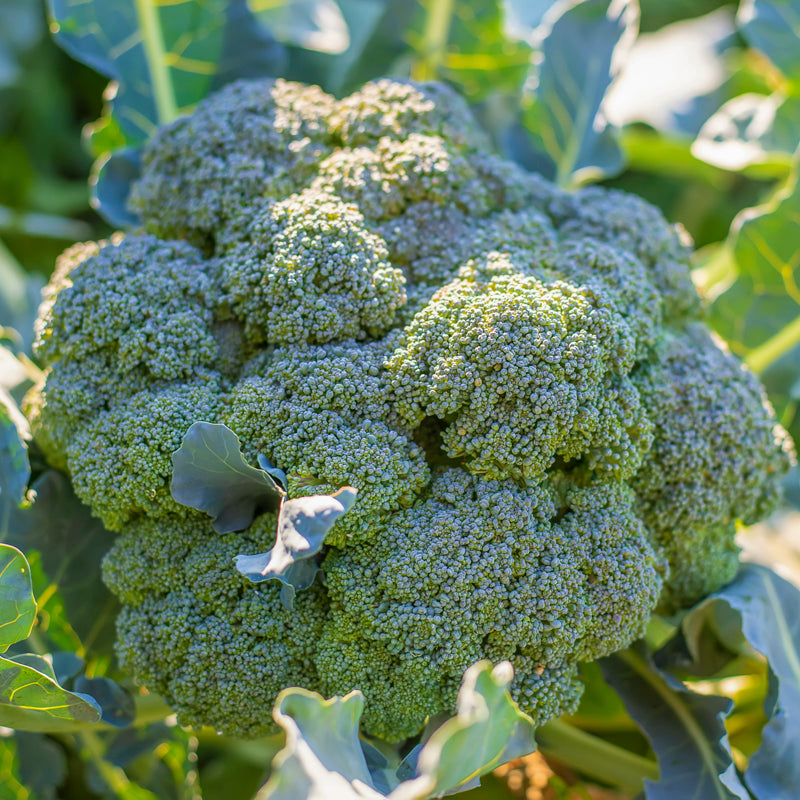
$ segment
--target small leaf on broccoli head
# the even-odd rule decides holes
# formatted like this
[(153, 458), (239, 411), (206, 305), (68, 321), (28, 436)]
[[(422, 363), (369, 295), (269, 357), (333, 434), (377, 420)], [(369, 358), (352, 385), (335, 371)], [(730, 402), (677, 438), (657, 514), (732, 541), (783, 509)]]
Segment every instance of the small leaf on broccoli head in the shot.
[(266, 553), (251, 556), (240, 555), (235, 558), (237, 570), (254, 583), (272, 579), (280, 580), (284, 585), (281, 596), (284, 605), (291, 611), (296, 591), (306, 589), (312, 584), (319, 568), (313, 557), (320, 551), (328, 532), (338, 519), (350, 509), (355, 502), (357, 490), (351, 487), (344, 487), (332, 495), (324, 495), (296, 498), (283, 503), (279, 514), (275, 547)]
[(246, 529), (259, 512), (279, 509), (285, 492), (275, 474), (281, 472), (271, 467), (269, 471), (250, 466), (243, 457), (239, 440), (235, 433), (224, 425), (205, 422), (195, 422), (190, 427), (183, 439), (181, 446), (173, 455), (173, 475), (171, 485), (172, 496), (179, 503), (207, 513), (214, 518), (213, 527), (220, 534)]

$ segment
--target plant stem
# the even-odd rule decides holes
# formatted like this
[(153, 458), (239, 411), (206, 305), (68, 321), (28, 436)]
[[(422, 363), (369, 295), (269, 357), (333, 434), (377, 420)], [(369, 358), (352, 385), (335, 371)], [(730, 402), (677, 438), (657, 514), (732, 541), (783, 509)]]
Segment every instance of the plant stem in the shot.
[(537, 729), (536, 737), (540, 749), (545, 755), (549, 755), (591, 777), (620, 788), (625, 791), (634, 794), (642, 791), (645, 778), (657, 780), (659, 776), (658, 766), (654, 761), (635, 754), (576, 728), (560, 720), (554, 720)]
[(414, 77), (421, 81), (438, 80), (446, 52), (452, 16), (454, 11), (454, 0), (430, 0), (420, 51), (422, 58), (416, 67)]
[(159, 124), (163, 124), (173, 121), (178, 115), (178, 109), (166, 57), (165, 45), (159, 16), (154, 0), (135, 0), (137, 15), (142, 34), (145, 53), (152, 84), (153, 93)]

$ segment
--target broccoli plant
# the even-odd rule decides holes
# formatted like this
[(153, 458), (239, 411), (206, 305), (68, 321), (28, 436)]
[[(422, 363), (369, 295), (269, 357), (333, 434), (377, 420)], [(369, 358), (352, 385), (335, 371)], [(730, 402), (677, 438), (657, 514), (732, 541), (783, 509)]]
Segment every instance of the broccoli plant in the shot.
[[(608, 117), (604, 97), (636, 35), (636, 0), (547, 3), (328, 2), (132, 4), (140, 30), (97, 0), (76, 5), (50, 0), (55, 30), (66, 49), (113, 77), (118, 88), (90, 141), (100, 158), (93, 178), (95, 201), (115, 228), (65, 250), (43, 292), (30, 357), (2, 357), (26, 378), (0, 386), (0, 591), (0, 771), (13, 798), (198, 800), (207, 776), (211, 800), (422, 800), (462, 791), (497, 800), (498, 765), (526, 776), (536, 749), (588, 780), (650, 799), (788, 800), (800, 794), (800, 592), (768, 569), (741, 560), (738, 533), (779, 509), (795, 468), (796, 378), (786, 376), (796, 337), (795, 257), (767, 246), (771, 217), (745, 219), (729, 257), (745, 258), (754, 247), (775, 274), (763, 280), (744, 263), (737, 277), (691, 273), (706, 255), (652, 203), (618, 187), (585, 185), (619, 172), (632, 147)], [(742, 0), (742, 35), (770, 51), (773, 2)], [(322, 19), (349, 32), (339, 55), (315, 50)], [(34, 780), (37, 754), (49, 753), (54, 774)], [(252, 785), (234, 790), (231, 774), (256, 770)], [(469, 64), (510, 64), (487, 75)], [(758, 315), (775, 308), (777, 333)], [(791, 86), (791, 58), (776, 60)], [(792, 207), (786, 186), (776, 209)]]
[[(683, 235), (646, 202), (618, 191), (590, 188), (570, 194), (492, 154), (462, 100), (443, 85), (379, 80), (339, 101), (318, 89), (278, 79), (232, 83), (151, 139), (130, 202), (143, 226), (121, 238), (71, 249), (60, 260), (38, 319), (35, 351), (47, 371), (25, 403), (34, 433), (52, 464), (67, 469), (77, 494), (116, 536), (104, 561), (104, 580), (122, 602), (116, 651), (124, 667), (176, 709), (182, 724), (207, 725), (236, 736), (260, 736), (273, 729), (268, 710), (281, 690), (295, 684), (325, 695), (364, 692), (364, 731), (395, 743), (420, 733), (431, 716), (454, 711), (462, 674), (480, 659), (514, 664), (513, 697), (537, 726), (576, 710), (582, 689), (578, 667), (625, 648), (644, 634), (651, 614), (686, 608), (731, 581), (737, 572), (736, 521), (755, 522), (773, 509), (794, 454), (757, 381), (708, 331), (689, 273), (690, 249)], [(283, 471), (289, 503), (355, 486), (353, 506), (310, 548), (287, 558), (296, 577), (272, 570), (264, 582), (241, 562), (274, 546), (279, 508), (254, 502), (252, 513), (221, 527), (173, 490), (187, 468), (174, 454), (195, 422), (228, 427), (238, 451), (242, 476), (260, 456)]]

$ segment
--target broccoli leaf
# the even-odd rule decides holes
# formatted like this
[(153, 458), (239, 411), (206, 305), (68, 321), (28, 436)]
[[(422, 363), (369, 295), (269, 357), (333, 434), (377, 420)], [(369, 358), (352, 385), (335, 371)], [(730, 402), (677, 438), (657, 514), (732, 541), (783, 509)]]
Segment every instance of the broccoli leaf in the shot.
[(798, 143), (798, 130), (800, 126), (800, 97), (785, 97), (777, 93), (772, 95), (746, 94), (735, 97), (726, 103), (704, 124), (692, 146), (692, 155), (708, 163), (727, 170), (752, 172), (756, 176), (785, 176), (792, 165), (793, 155)]
[[(10, 657), (0, 657), (0, 725), (28, 731), (70, 731), (76, 722), (95, 722), (101, 719), (100, 706), (91, 696), (68, 691), (58, 684), (50, 661), (38, 655), (23, 654)], [(11, 545), (0, 544), (0, 652), (5, 652), (10, 645), (27, 638), (33, 627), (36, 611), (29, 566), (23, 554)]]
[(555, 6), (546, 16), (539, 30), (543, 38), (539, 57), (528, 80), (529, 90), (523, 97), (520, 124), (510, 129), (506, 143), (513, 157), (527, 167), (540, 172), (563, 187), (570, 187), (615, 174), (623, 167), (623, 156), (614, 130), (605, 119), (602, 106), (605, 94), (628, 54), (638, 30), (638, 4), (629, 0), (585, 0)]
[(733, 704), (729, 698), (694, 693), (672, 676), (656, 667), (644, 646), (639, 644), (599, 661), (606, 680), (618, 693), (631, 716), (642, 728), (658, 758), (660, 776), (657, 782), (645, 780), (647, 800), (670, 800), (676, 797), (694, 797), (749, 800), (749, 795), (742, 785), (735, 768), (729, 746), (724, 721)]
[(798, 394), (797, 376), (800, 372), (800, 295), (796, 289), (800, 280), (800, 227), (797, 223), (800, 216), (800, 186), (795, 185), (779, 194), (768, 204), (742, 211), (732, 223), (729, 242), (738, 273), (735, 278), (714, 300), (711, 307), (711, 321), (714, 328), (724, 337), (731, 348), (762, 380), (781, 422), (796, 437), (800, 436), (800, 421), (796, 417)]
[[(126, 0), (112, 4), (98, 1), (49, 0), (49, 10), (56, 41), (73, 57), (113, 80), (116, 87), (107, 114), (97, 125), (98, 141), (93, 143), (96, 155), (103, 157), (96, 168), (93, 181), (94, 204), (112, 223), (130, 224), (131, 217), (125, 209), (127, 195), (130, 161), (123, 165), (97, 150), (101, 142), (106, 146), (115, 139), (119, 146), (137, 147), (147, 141), (157, 127), (189, 112), (195, 104), (214, 90), (236, 78), (279, 74), (284, 66), (285, 50), (255, 19), (246, 0), (184, 0), (178, 3), (159, 3), (154, 0)], [(113, 127), (116, 137), (109, 137), (107, 127)]]
[[(715, 620), (713, 635), (734, 652), (739, 648), (743, 637), (767, 659), (769, 666), (769, 686), (765, 709), (768, 721), (763, 731), (761, 745), (751, 758), (745, 776), (746, 785), (759, 798), (791, 796), (800, 784), (800, 591), (765, 567), (754, 564), (745, 564), (734, 581), (695, 607), (683, 621), (683, 630), (690, 653), (698, 659), (709, 635), (707, 623), (712, 613)], [(736, 624), (731, 624), (733, 614)]]
[(738, 8), (737, 19), (739, 30), (750, 45), (764, 53), (783, 74), (792, 81), (800, 81), (800, 3), (796, 0), (743, 0)]
[(344, 487), (334, 494), (297, 498), (283, 503), (279, 514), (275, 547), (266, 553), (252, 556), (240, 555), (235, 558), (237, 570), (254, 583), (272, 579), (280, 580), (284, 585), (281, 596), (285, 606), (292, 611), (295, 592), (310, 587), (318, 571), (318, 566), (313, 557), (320, 551), (328, 532), (338, 519), (351, 508), (356, 499), (357, 491), (350, 487)]
[(219, 534), (246, 529), (259, 512), (279, 509), (286, 492), (280, 484), (280, 476), (268, 471), (249, 466), (242, 455), (240, 442), (235, 433), (224, 425), (204, 422), (197, 422), (192, 424), (183, 439), (181, 446), (173, 455), (173, 475), (171, 485), (172, 496), (179, 503), (207, 513), (214, 518), (213, 527)]
[[(258, 794), (256, 800), (293, 800), (300, 797), (323, 797), (339, 800), (419, 800), (436, 795), (455, 793), (475, 785), (477, 778), (505, 761), (528, 754), (535, 749), (533, 722), (520, 711), (507, 692), (514, 674), (511, 664), (505, 661), (493, 668), (489, 661), (481, 661), (469, 668), (464, 675), (457, 702), (457, 713), (434, 732), (415, 758), (414, 777), (403, 782), (397, 776), (389, 779), (389, 794), (375, 788), (379, 784), (384, 787), (388, 773), (383, 762), (379, 764), (381, 779), (373, 779), (358, 734), (358, 725), (363, 709), (363, 696), (359, 691), (325, 701), (319, 694), (296, 688), (285, 689), (279, 696), (272, 716), (286, 732), (286, 745), (275, 758), (271, 777)], [(405, 761), (396, 774), (408, 772)]]
[(30, 469), (25, 439), (30, 437), (26, 421), (17, 408), (12, 398), (0, 386), (0, 539), (5, 539), (9, 529), (10, 519), (15, 509), (25, 501), (27, 484), (30, 476)]
[(38, 551), (41, 557), (41, 567), (62, 601), (71, 627), (79, 637), (84, 647), (96, 654), (111, 654), (115, 634), (114, 623), (120, 605), (101, 579), (101, 561), (109, 547), (110, 536), (101, 523), (76, 496), (67, 477), (56, 470), (47, 470), (32, 485), (33, 501), (29, 507), (14, 510), (5, 541), (27, 552)]

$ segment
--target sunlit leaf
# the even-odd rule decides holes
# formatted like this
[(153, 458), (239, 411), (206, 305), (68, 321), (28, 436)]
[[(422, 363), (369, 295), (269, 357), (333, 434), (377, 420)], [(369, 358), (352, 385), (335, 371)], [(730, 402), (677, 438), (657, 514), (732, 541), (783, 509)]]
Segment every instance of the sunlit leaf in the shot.
[[(76, 722), (94, 722), (100, 719), (100, 706), (90, 697), (65, 690), (57, 683), (51, 664), (39, 655), (24, 655), (0, 657), (0, 725), (22, 730), (37, 731), (69, 730)], [(10, 645), (27, 638), (32, 628), (36, 612), (28, 564), (21, 552), (10, 545), (0, 544), (0, 646), (4, 652)]]
[(673, 800), (677, 798), (693, 798), (697, 800), (750, 800), (737, 775), (727, 738), (724, 719), (732, 707), (732, 701), (727, 698), (698, 694), (687, 689), (680, 681), (656, 667), (643, 646), (635, 646), (600, 661), (605, 679), (618, 693), (630, 714), (638, 723), (649, 740), (658, 760), (660, 774), (658, 782), (645, 780), (647, 800)]
[(278, 519), (276, 542), (274, 547), (266, 553), (257, 555), (238, 555), (235, 560), (237, 570), (252, 582), (260, 582), (276, 578), (284, 584), (281, 596), (285, 606), (291, 611), (296, 592), (308, 588), (313, 582), (319, 568), (313, 557), (321, 550), (326, 536), (338, 519), (350, 509), (355, 502), (358, 491), (350, 487), (344, 487), (331, 496), (318, 495), (293, 499), (282, 503)]
[(794, 185), (766, 205), (744, 210), (738, 215), (731, 228), (730, 242), (738, 274), (734, 281), (717, 296), (711, 306), (711, 323), (732, 348), (761, 378), (783, 424), (797, 437), (800, 433), (800, 422), (794, 413), (799, 401), (797, 377), (800, 373), (800, 233), (800, 187)]
[(748, 170), (759, 175), (786, 175), (791, 167), (794, 153), (800, 141), (800, 98), (774, 95), (743, 94), (729, 101), (705, 123), (692, 146), (692, 154), (698, 158), (723, 169), (738, 171)]
[(615, 174), (623, 167), (623, 155), (616, 139), (616, 134), (603, 115), (603, 102), (607, 91), (630, 50), (638, 28), (638, 6), (634, 0), (585, 0), (555, 7), (539, 28), (543, 39), (537, 62), (528, 80), (528, 88), (523, 100), (521, 123), (508, 134), (507, 146), (514, 158), (527, 167), (542, 173), (562, 186), (568, 187)]

